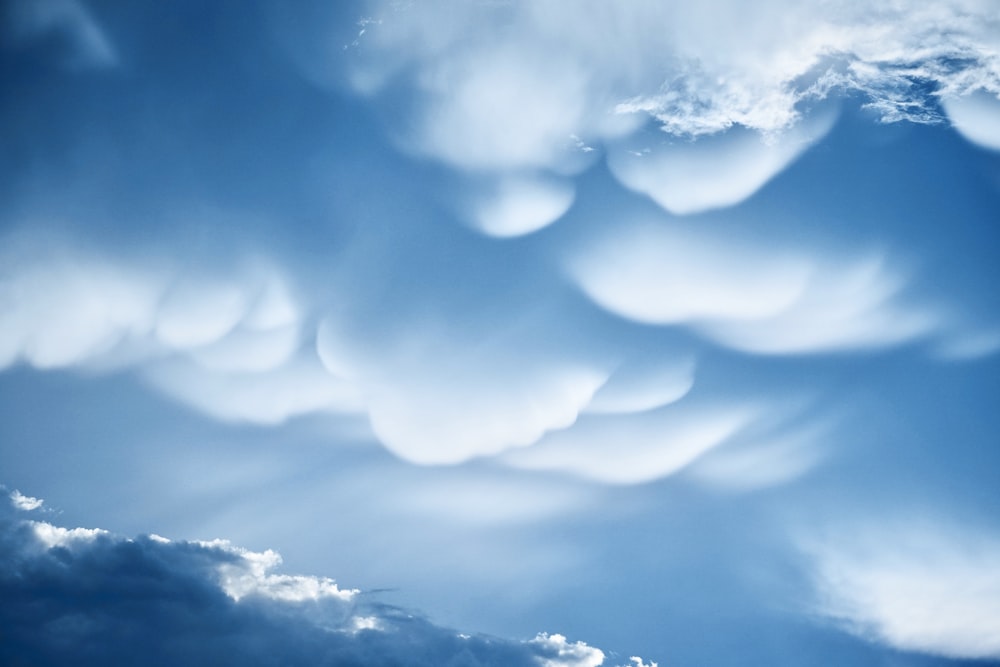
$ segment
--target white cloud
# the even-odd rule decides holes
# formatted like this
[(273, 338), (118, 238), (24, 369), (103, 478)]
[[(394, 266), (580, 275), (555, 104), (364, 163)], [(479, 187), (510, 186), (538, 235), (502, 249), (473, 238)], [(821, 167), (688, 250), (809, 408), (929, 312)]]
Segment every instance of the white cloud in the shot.
[(316, 413), (349, 413), (362, 411), (364, 406), (358, 390), (351, 384), (328, 373), (315, 358), (303, 355), (270, 370), (229, 372), (203, 368), (184, 359), (171, 359), (147, 366), (142, 375), (156, 388), (177, 400), (217, 419), (262, 424), (279, 424), (297, 416)]
[(814, 425), (787, 430), (778, 430), (766, 436), (748, 438), (748, 442), (726, 444), (707, 453), (686, 470), (686, 474), (709, 487), (734, 491), (748, 491), (775, 486), (789, 482), (805, 474), (820, 462), (824, 454), (821, 444), (828, 428)]
[(397, 377), (390, 382), (372, 387), (366, 391), (372, 428), (383, 444), (399, 456), (412, 462), (428, 464), (457, 463), (474, 457), (492, 455), (511, 448), (531, 445), (549, 431), (563, 429), (572, 425), (606, 377), (601, 373), (584, 368), (522, 368), (520, 376), (496, 380), (499, 369), (481, 365), (462, 368), (428, 369), (428, 375), (413, 378)]
[(767, 251), (707, 236), (673, 231), (664, 226), (648, 226), (619, 229), (596, 242), (570, 261), (570, 272), (587, 295), (599, 305), (629, 319), (652, 324), (676, 324), (714, 319), (747, 320), (764, 318), (782, 312), (798, 300), (807, 287), (811, 271), (811, 265), (798, 255), (772, 248)]
[[(930, 4), (908, 0), (888, 6), (872, 6), (845, 1), (805, 3), (779, 0), (756, 4), (753, 11), (732, 0), (680, 5), (652, 1), (623, 3), (582, 2), (570, 13), (556, 0), (539, 0), (457, 6), (447, 2), (404, 4), (383, 0), (369, 2), (370, 27), (350, 66), (356, 89), (366, 95), (399, 82), (416, 92), (419, 121), (408, 140), (424, 152), (461, 168), (511, 169), (523, 167), (565, 169), (572, 161), (563, 146), (569, 136), (592, 144), (628, 135), (650, 116), (668, 133), (685, 136), (716, 134), (737, 126), (773, 135), (798, 128), (817, 102), (833, 95), (860, 92), (884, 120), (936, 121), (936, 92), (962, 95), (977, 90), (1000, 93), (995, 8), (986, 0), (954, 0)], [(802, 136), (771, 148), (745, 147), (716, 194), (702, 186), (696, 196), (661, 196), (679, 211), (726, 205), (747, 196), (802, 150)], [(615, 160), (631, 187), (652, 192), (672, 185), (655, 185), (650, 167), (633, 165), (623, 156)], [(660, 171), (672, 172), (674, 159), (666, 157)], [(700, 149), (693, 147), (686, 160), (698, 162)], [(810, 141), (823, 134), (806, 131)]]
[(675, 359), (655, 361), (645, 359), (641, 362), (632, 361), (619, 366), (596, 392), (583, 411), (588, 414), (637, 413), (661, 407), (677, 401), (686, 396), (694, 385), (695, 361), (682, 355)]
[(621, 146), (610, 149), (608, 160), (612, 173), (626, 187), (649, 196), (667, 211), (677, 215), (684, 215), (737, 204), (753, 194), (784, 169), (804, 151), (825, 135), (832, 125), (833, 115), (828, 113), (799, 124), (777, 137), (765, 138), (749, 131), (731, 132), (693, 142), (675, 142), (669, 145), (638, 151)]
[(924, 337), (941, 329), (944, 323), (933, 308), (906, 305), (898, 298), (904, 283), (903, 278), (891, 270), (882, 258), (876, 256), (851, 263), (817, 264), (807, 288), (799, 299), (781, 312), (746, 322), (710, 321), (698, 326), (705, 335), (725, 345), (744, 351), (769, 354), (797, 354), (839, 350), (887, 347)]
[(232, 561), (223, 561), (218, 566), (220, 585), (229, 597), (237, 601), (249, 595), (257, 595), (276, 600), (291, 602), (329, 598), (346, 602), (361, 592), (356, 589), (340, 589), (333, 580), (328, 578), (297, 575), (274, 574), (269, 572), (283, 562), (279, 553), (269, 549), (263, 552), (255, 552), (235, 546), (224, 539), (198, 543), (207, 548), (220, 550), (238, 557)]
[(11, 248), (11, 255), (4, 258), (5, 269), (0, 276), (0, 368), (21, 359), (39, 368), (59, 368), (81, 364), (110, 353), (128, 339), (148, 336), (156, 314), (156, 305), (162, 289), (162, 280), (155, 274), (136, 271), (128, 267), (110, 265), (95, 258), (71, 256), (57, 252), (29, 263)]
[(24, 495), (19, 490), (15, 490), (9, 495), (12, 505), (17, 509), (25, 511), (31, 511), (37, 509), (43, 505), (44, 501), (40, 499)]
[(862, 530), (853, 529), (839, 538), (809, 541), (806, 550), (814, 559), (819, 613), (832, 619), (851, 632), (898, 649), (933, 654), (959, 659), (1000, 659), (1000, 542), (993, 536), (925, 524), (885, 525)]
[(564, 179), (548, 179), (536, 177), (509, 177), (501, 180), (491, 193), (484, 196), (474, 205), (471, 213), (475, 226), (487, 235), (498, 237), (513, 237), (528, 234), (548, 226), (563, 216), (573, 203), (575, 193), (572, 183)]
[(531, 168), (552, 166), (570, 158), (570, 137), (578, 127), (587, 101), (584, 95), (585, 73), (571, 62), (561, 63), (550, 52), (530, 49), (496, 47), (483, 52), (466, 53), (464, 57), (439, 63), (422, 77), (422, 83), (431, 94), (417, 143), (422, 150), (455, 165), (472, 169)]
[(499, 457), (502, 462), (515, 468), (564, 472), (598, 482), (610, 484), (636, 484), (648, 482), (676, 473), (751, 424), (757, 415), (757, 410), (750, 407), (712, 408), (694, 408), (678, 405), (636, 415), (605, 415), (584, 417), (572, 428), (552, 433), (530, 448), (512, 450)]
[(410, 330), (391, 343), (374, 350), (366, 349), (363, 343), (341, 332), (334, 318), (327, 318), (320, 327), (316, 346), (325, 367), (332, 374), (349, 379), (358, 387), (367, 407), (373, 430), (383, 445), (407, 461), (424, 464), (458, 463), (476, 457), (494, 455), (510, 448), (531, 445), (549, 431), (566, 428), (572, 424), (607, 378), (607, 371), (566, 354), (539, 355), (539, 341), (533, 326), (520, 327), (507, 324), (472, 342), (455, 331), (426, 333)]
[(1000, 100), (997, 93), (990, 93), (980, 90), (964, 96), (950, 96), (942, 98), (942, 105), (952, 124), (966, 139), (983, 147), (994, 150), (1000, 150)]
[(156, 389), (217, 419), (276, 424), (298, 415), (319, 412), (356, 412), (363, 409), (357, 390), (345, 380), (329, 375), (315, 357), (301, 353), (303, 314), (283, 276), (268, 266), (255, 265), (224, 278), (193, 275), (171, 282), (172, 271), (167, 265), (152, 268), (62, 249), (58, 242), (45, 249), (13, 239), (0, 280), (0, 369), (22, 360), (38, 368), (136, 368)]
[(582, 642), (569, 642), (564, 635), (540, 633), (529, 642), (539, 648), (542, 654), (539, 658), (539, 664), (543, 667), (598, 667), (604, 663), (604, 653), (599, 649), (589, 646)]
[(274, 370), (287, 363), (301, 344), (299, 327), (297, 323), (271, 329), (257, 330), (245, 327), (238, 327), (231, 330), (223, 337), (190, 350), (190, 358), (207, 371), (256, 373)]
[(194, 279), (185, 279), (170, 288), (158, 310), (155, 332), (157, 339), (170, 348), (179, 349), (191, 348), (215, 342), (231, 331), (247, 312), (249, 296), (241, 285)]
[(934, 335), (953, 337), (937, 308), (908, 303), (903, 297), (905, 277), (878, 253), (844, 260), (730, 239), (723, 240), (706, 233), (680, 232), (665, 225), (633, 227), (600, 240), (570, 262), (570, 271), (586, 295), (599, 305), (623, 317), (650, 324), (686, 325), (722, 345), (747, 352), (770, 354), (798, 354), (885, 347)]
[(200, 275), (172, 281), (172, 276), (180, 273), (161, 263), (147, 262), (149, 266), (65, 248), (67, 241), (9, 239), (3, 259), (5, 268), (0, 277), (0, 368), (22, 359), (38, 368), (60, 368), (104, 362), (138, 363), (152, 357), (186, 352), (206, 368), (229, 371), (274, 369), (288, 359), (299, 345), (299, 309), (292, 299), (284, 280), (272, 268), (259, 266), (236, 272), (225, 281)]
[(58, 547), (64, 547), (79, 542), (90, 542), (102, 535), (108, 535), (107, 531), (100, 529), (91, 529), (79, 527), (70, 529), (53, 525), (47, 522), (31, 521), (30, 525), (36, 538), (47, 549)]
[(621, 666), (624, 667), (658, 667), (658, 663), (651, 661), (648, 664), (644, 662), (642, 658), (636, 656), (632, 656), (629, 660), (632, 665)]

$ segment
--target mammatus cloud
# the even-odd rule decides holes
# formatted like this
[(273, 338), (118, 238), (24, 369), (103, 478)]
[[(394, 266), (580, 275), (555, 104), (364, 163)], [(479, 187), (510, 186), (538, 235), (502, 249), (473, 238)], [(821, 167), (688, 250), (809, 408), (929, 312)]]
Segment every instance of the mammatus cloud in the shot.
[(290, 293), (286, 277), (272, 267), (254, 264), (225, 277), (187, 274), (167, 265), (151, 266), (52, 247), (42, 248), (10, 241), (0, 276), (0, 369), (21, 362), (41, 369), (138, 367), (148, 383), (196, 409), (223, 420), (276, 424), (298, 415), (319, 412), (356, 412), (362, 409), (354, 389), (324, 371), (317, 357), (301, 354), (303, 312)]
[(510, 448), (529, 446), (549, 431), (570, 427), (609, 375), (597, 365), (565, 355), (538, 355), (535, 329), (491, 332), (483, 339), (468, 341), (450, 331), (428, 336), (413, 332), (398, 344), (367, 352), (331, 318), (321, 323), (317, 340), (318, 353), (328, 371), (355, 383), (363, 395), (374, 432), (387, 447), (406, 460), (421, 463), (455, 463), (478, 456), (490, 456)]
[(985, 91), (979, 90), (964, 96), (946, 97), (942, 98), (942, 105), (953, 126), (968, 140), (986, 148), (1000, 151), (1000, 97)]
[(930, 336), (951, 337), (950, 322), (932, 306), (909, 303), (902, 294), (906, 281), (904, 274), (878, 254), (851, 259), (827, 258), (806, 250), (766, 247), (748, 242), (724, 241), (703, 233), (662, 225), (635, 226), (611, 233), (570, 261), (568, 269), (588, 297), (608, 311), (641, 323), (689, 327), (708, 339), (737, 350), (765, 354), (798, 354), (885, 347)]
[[(481, 3), (460, 8), (446, 2), (411, 4), (374, 0), (368, 3), (364, 35), (348, 50), (348, 78), (357, 93), (375, 98), (386, 90), (405, 91), (414, 101), (400, 113), (397, 96), (392, 96), (394, 127), (411, 127), (398, 136), (402, 145), (465, 170), (502, 175), (525, 169), (575, 173), (592, 160), (579, 146), (606, 145), (613, 174), (627, 187), (647, 194), (671, 212), (682, 214), (735, 204), (752, 194), (824, 133), (832, 120), (824, 100), (857, 95), (884, 121), (940, 122), (942, 99), (949, 118), (973, 141), (995, 146), (996, 134), (987, 118), (1000, 95), (1000, 65), (996, 54), (1000, 31), (992, 4), (982, 0), (952, 0), (931, 5), (910, 0), (877, 7), (854, 2), (798, 2), (770, 0), (751, 11), (733, 0), (716, 0), (693, 7), (652, 1), (617, 4), (584, 1), (571, 12), (554, 0)], [(654, 147), (646, 155), (615, 147), (649, 122), (673, 136), (695, 138), (740, 128), (764, 135)], [(519, 224), (506, 217), (503, 230), (532, 228), (545, 216), (535, 212)]]
[(766, 138), (746, 130), (729, 132), (696, 141), (676, 141), (669, 145), (652, 147), (625, 141), (608, 148), (608, 163), (612, 173), (625, 187), (647, 195), (671, 214), (684, 215), (734, 205), (748, 198), (826, 134), (831, 127), (835, 116), (829, 111), (798, 124), (778, 136)]
[(638, 413), (659, 408), (677, 401), (687, 395), (694, 385), (696, 366), (694, 359), (678, 353), (675, 358), (663, 360), (649, 360), (625, 362), (617, 367), (595, 393), (584, 409), (585, 414), (619, 414)]
[(508, 177), (498, 182), (472, 206), (471, 217), (476, 228), (488, 235), (502, 238), (520, 236), (534, 232), (554, 222), (564, 215), (573, 203), (575, 193), (572, 183), (565, 179), (530, 177)]
[(805, 551), (813, 560), (817, 612), (859, 636), (900, 649), (963, 659), (1000, 659), (1000, 541), (995, 536), (968, 532), (951, 527), (913, 523), (884, 525), (831, 538), (806, 540)]
[(178, 543), (156, 535), (125, 539), (97, 529), (67, 529), (24, 516), (23, 494), (5, 492), (9, 499), (0, 510), (0, 554), (5, 565), (0, 575), (0, 619), (3, 629), (0, 658), (4, 664), (60, 665), (152, 664), (285, 665), (370, 665), (375, 664), (564, 667), (596, 667), (609, 664), (603, 651), (557, 634), (541, 633), (526, 642), (460, 633), (436, 626), (411, 613), (370, 600), (359, 591), (341, 589), (330, 579), (272, 573), (281, 558), (271, 550), (260, 553), (238, 548), (225, 541)]
[[(586, 479), (615, 484), (641, 483), (676, 473), (715, 449), (694, 477), (733, 488), (755, 488), (793, 479), (818, 460), (811, 447), (790, 443), (785, 427), (768, 435), (761, 448), (719, 447), (746, 432), (759, 418), (782, 419), (739, 395), (692, 403), (686, 400), (698, 383), (698, 368), (689, 349), (634, 355), (613, 341), (577, 333), (575, 345), (561, 345), (567, 326), (548, 308), (504, 307), (473, 334), (449, 322), (402, 320), (373, 345), (371, 326), (355, 328), (343, 313), (323, 315), (303, 305), (322, 295), (297, 298), (291, 277), (271, 264), (258, 261), (230, 271), (183, 275), (167, 263), (139, 263), (49, 247), (11, 243), (0, 284), (0, 366), (25, 363), (38, 368), (134, 369), (152, 388), (209, 416), (225, 421), (275, 425), (306, 414), (367, 416), (373, 437), (401, 458), (418, 464), (453, 464), (484, 456), (517, 468), (567, 472)], [(828, 259), (801, 249), (783, 250), (658, 223), (622, 225), (580, 246), (567, 263), (571, 277), (597, 306), (635, 322), (683, 329), (715, 344), (755, 354), (798, 354), (887, 347), (926, 337), (938, 337), (942, 354), (984, 355), (996, 348), (993, 337), (978, 343), (932, 308), (901, 299), (904, 277), (882, 258)], [(774, 474), (761, 479), (753, 458), (765, 461)], [(744, 483), (732, 478), (741, 467), (749, 471)]]
[(501, 458), (506, 464), (523, 469), (564, 471), (592, 480), (614, 484), (631, 484), (647, 482), (670, 475), (684, 468), (706, 452), (738, 433), (754, 420), (754, 410), (744, 407), (706, 410), (669, 407), (636, 415), (601, 415), (583, 418), (571, 428), (548, 435), (530, 448), (509, 451)]

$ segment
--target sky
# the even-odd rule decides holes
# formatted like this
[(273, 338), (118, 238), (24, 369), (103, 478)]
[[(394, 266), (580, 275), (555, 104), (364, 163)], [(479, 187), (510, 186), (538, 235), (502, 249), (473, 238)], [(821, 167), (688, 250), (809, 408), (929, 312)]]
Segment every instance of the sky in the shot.
[(0, 495), (0, 660), (3, 664), (413, 665), (583, 667), (793, 666), (926, 667), (1000, 665), (1000, 17), (993, 0), (794, 1), (398, 0), (204, 2), (4, 0), (0, 7)]

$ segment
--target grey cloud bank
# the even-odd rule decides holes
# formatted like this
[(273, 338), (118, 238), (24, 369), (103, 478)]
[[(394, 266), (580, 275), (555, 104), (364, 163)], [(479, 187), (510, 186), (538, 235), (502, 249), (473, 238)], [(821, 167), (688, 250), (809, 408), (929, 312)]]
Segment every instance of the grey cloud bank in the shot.
[(407, 611), (376, 602), (358, 591), (340, 589), (330, 579), (270, 573), (281, 560), (274, 552), (254, 553), (223, 542), (174, 542), (153, 534), (126, 540), (95, 529), (66, 529), (41, 520), (48, 515), (28, 514), (32, 499), (14, 491), (0, 508), (0, 556), (5, 564), (0, 577), (0, 660), (6, 664), (55, 665), (98, 665), (139, 663), (153, 665), (410, 665), (588, 667), (610, 664), (602, 651), (556, 634), (542, 634), (523, 642), (449, 631)]

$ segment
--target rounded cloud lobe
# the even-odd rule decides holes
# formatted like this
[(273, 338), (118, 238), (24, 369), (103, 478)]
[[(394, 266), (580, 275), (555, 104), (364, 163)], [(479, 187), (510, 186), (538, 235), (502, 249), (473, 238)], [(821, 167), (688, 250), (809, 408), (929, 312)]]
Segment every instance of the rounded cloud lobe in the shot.
[[(588, 1), (568, 12), (559, 1), (484, 3), (459, 8), (448, 2), (410, 4), (370, 1), (364, 32), (348, 49), (348, 79), (357, 93), (377, 99), (387, 91), (405, 89), (413, 104), (405, 114), (410, 129), (399, 133), (401, 145), (460, 169), (504, 175), (527, 169), (573, 174), (590, 162), (591, 144), (607, 147), (612, 172), (625, 186), (648, 195), (670, 212), (682, 215), (732, 205), (745, 200), (826, 132), (833, 118), (824, 100), (857, 94), (884, 121), (940, 122), (940, 100), (957, 127), (974, 141), (995, 147), (995, 122), (986, 120), (1000, 95), (997, 25), (991, 4), (977, 0), (953, 0), (932, 5), (910, 1), (877, 8), (850, 2), (794, 2), (771, 0), (751, 11), (731, 0), (716, 0), (693, 7), (652, 1), (615, 5)], [(763, 135), (664, 146), (662, 140), (632, 149), (620, 146), (650, 122), (671, 136), (695, 138), (742, 129)], [(528, 215), (525, 221), (502, 229), (530, 229), (539, 216)], [(400, 112), (391, 112), (396, 128)]]
[(1000, 98), (980, 90), (965, 96), (945, 97), (942, 101), (943, 107), (954, 127), (965, 137), (972, 142), (989, 149), (1000, 151)]
[(949, 322), (931, 307), (910, 305), (900, 296), (906, 278), (879, 255), (844, 260), (828, 257), (814, 250), (784, 249), (730, 240), (722, 241), (710, 235), (664, 225), (637, 225), (609, 234), (569, 261), (569, 269), (584, 293), (598, 305), (618, 315), (641, 323), (689, 327), (719, 344), (747, 352), (767, 354), (798, 354), (885, 347), (933, 335), (949, 336)]
[(518, 177), (504, 179), (487, 195), (474, 205), (473, 219), (475, 226), (487, 235), (503, 238), (519, 236), (539, 230), (561, 218), (572, 205), (575, 193), (571, 182), (564, 180)]
[[(630, 448), (632, 465), (602, 473), (601, 456), (565, 444), (658, 410), (696, 420), (701, 377), (691, 349), (785, 356), (882, 349), (932, 340), (944, 356), (974, 358), (996, 351), (996, 330), (967, 331), (938, 305), (909, 297), (908, 278), (889, 253), (862, 248), (835, 256), (807, 243), (787, 245), (735, 240), (711, 224), (682, 229), (673, 218), (742, 202), (824, 136), (835, 115), (823, 100), (840, 91), (858, 91), (888, 119), (933, 120), (937, 96), (967, 136), (980, 136), (979, 102), (989, 106), (996, 87), (990, 25), (981, 2), (952, 2), (924, 10), (905, 3), (876, 12), (837, 2), (799, 8), (775, 0), (762, 15), (784, 17), (773, 24), (721, 0), (698, 8), (649, 3), (587, 3), (570, 14), (557, 2), (372, 4), (357, 40), (341, 54), (355, 93), (400, 115), (396, 146), (447, 164), (469, 188), (446, 207), (488, 238), (473, 235), (437, 210), (358, 226), (347, 250), (330, 248), (332, 267), (300, 269), (294, 260), (271, 257), (233, 269), (197, 270), (179, 262), (144, 263), (56, 248), (19, 256), (16, 247), (6, 249), (0, 281), (0, 367), (133, 369), (151, 386), (182, 403), (221, 420), (276, 425), (305, 414), (365, 415), (377, 440), (405, 461), (449, 465), (480, 457), (569, 472), (599, 481), (632, 482), (672, 474), (734, 434), (679, 438), (676, 450), (621, 428)], [(600, 212), (599, 229), (574, 204), (584, 197), (580, 176), (603, 152), (617, 184), (650, 197), (668, 212), (643, 225), (618, 209)], [(650, 332), (688, 338), (691, 346), (635, 352), (631, 343)], [(703, 414), (757, 408), (734, 391)]]
[[(760, 456), (729, 443), (763, 420), (779, 420), (787, 411), (729, 391), (710, 400), (689, 397), (699, 385), (698, 363), (689, 348), (666, 346), (643, 352), (630, 349), (627, 337), (608, 337), (564, 321), (561, 311), (570, 294), (542, 290), (527, 301), (522, 293), (482, 295), (482, 321), (467, 328), (450, 322), (468, 315), (446, 308), (435, 316), (390, 308), (369, 322), (353, 321), (351, 308), (326, 314), (294, 296), (301, 288), (291, 274), (259, 261), (230, 273), (180, 274), (166, 262), (145, 267), (118, 259), (49, 249), (27, 262), (11, 260), (1, 285), (4, 363), (25, 362), (37, 368), (134, 369), (152, 388), (211, 417), (225, 421), (277, 425), (306, 414), (367, 416), (373, 437), (400, 458), (417, 464), (455, 464), (484, 456), (519, 469), (557, 471), (604, 483), (634, 485), (678, 473), (711, 450), (716, 462), (704, 470), (731, 471), (756, 458), (785, 471), (742, 486), (749, 488), (785, 481), (807, 471), (817, 459), (808, 445), (762, 447)], [(750, 354), (801, 355), (888, 347), (918, 340), (936, 340), (943, 349), (973, 335), (948, 320), (938, 308), (903, 298), (905, 276), (879, 255), (833, 259), (808, 248), (761, 246), (655, 221), (601, 232), (566, 255), (567, 273), (594, 305), (639, 325), (686, 331), (714, 345)], [(419, 291), (415, 297), (439, 305), (441, 295)], [(790, 437), (783, 425), (768, 436), (782, 443)], [(694, 476), (714, 484), (708, 473)]]

